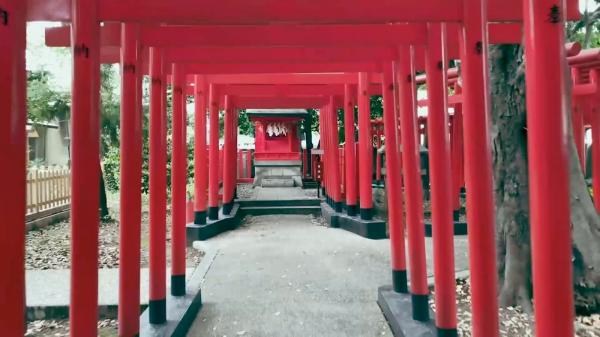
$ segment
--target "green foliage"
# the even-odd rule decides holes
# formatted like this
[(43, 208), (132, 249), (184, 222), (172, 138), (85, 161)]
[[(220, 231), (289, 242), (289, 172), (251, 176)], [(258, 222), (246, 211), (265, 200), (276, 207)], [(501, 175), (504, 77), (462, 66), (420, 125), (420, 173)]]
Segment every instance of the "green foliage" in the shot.
[(101, 67), (101, 81), (100, 85), (101, 91), (101, 149), (104, 156), (113, 148), (118, 148), (119, 146), (120, 108), (120, 101), (118, 95), (119, 86), (118, 83), (118, 79), (115, 68), (109, 64), (103, 64)]
[(248, 115), (247, 115), (245, 110), (240, 110), (239, 115), (238, 122), (239, 130), (240, 134), (244, 135), (253, 136), (255, 131), (254, 124), (249, 120)]
[(70, 108), (70, 94), (65, 92), (60, 92), (53, 89), (49, 83), (50, 75), (48, 71), (42, 70), (40, 71), (30, 71), (27, 75), (27, 103), (28, 119), (35, 122), (44, 122), (51, 121), (55, 119), (62, 120), (68, 119)]
[[(567, 37), (568, 41), (576, 41), (580, 43), (583, 49), (594, 48), (600, 47), (600, 5), (594, 10), (590, 10), (587, 7), (582, 14), (580, 20), (576, 22), (569, 22), (566, 27)], [(595, 4), (600, 4), (600, 0), (595, 0)]]
[[(117, 147), (110, 147), (103, 157), (104, 170), (107, 188), (113, 192), (118, 192), (120, 184), (120, 162), (121, 164), (120, 149)], [(149, 145), (146, 137), (143, 144), (142, 157), (142, 193), (148, 193), (149, 189)], [(194, 142), (192, 138), (187, 144), (188, 165), (187, 178), (187, 183), (193, 182), (194, 178), (194, 148), (193, 146)], [(167, 148), (167, 189), (170, 195), (171, 181), (171, 164), (172, 142), (168, 137)], [(193, 189), (188, 188), (188, 193), (193, 193)]]

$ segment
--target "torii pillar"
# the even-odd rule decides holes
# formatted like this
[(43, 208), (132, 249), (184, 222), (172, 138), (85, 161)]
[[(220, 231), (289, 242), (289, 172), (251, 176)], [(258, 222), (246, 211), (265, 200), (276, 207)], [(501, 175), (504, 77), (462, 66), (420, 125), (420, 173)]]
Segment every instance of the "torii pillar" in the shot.
[(100, 126), (99, 92), (100, 88), (100, 67), (99, 63), (100, 51), (100, 27), (97, 15), (98, 0), (73, 0), (71, 7), (72, 21), (71, 40), (73, 60), (71, 117), (72, 128), (71, 139), (71, 266), (70, 321), (70, 335), (73, 337), (97, 335), (98, 303), (98, 247), (99, 219), (98, 206), (99, 202)]
[(373, 155), (373, 151), (371, 135), (370, 100), (370, 96), (368, 91), (369, 79), (368, 73), (362, 72), (358, 74), (358, 102), (359, 110), (358, 114), (359, 142), (359, 157), (360, 161), (359, 165), (360, 195), (360, 216), (362, 220), (371, 220), (373, 216), (372, 183), (373, 167), (372, 169)]
[(573, 305), (572, 248), (570, 215), (568, 134), (565, 122), (567, 118), (564, 100), (567, 94), (565, 87), (564, 36), (565, 13), (564, 2), (557, 0), (539, 0), (537, 1), (523, 1), (523, 8), (525, 40), (526, 83), (527, 111), (528, 164), (529, 172), (531, 240), (532, 244), (532, 271), (535, 296), (534, 306), (536, 335), (541, 337), (556, 336), (570, 336), (574, 335), (573, 320), (574, 313)]
[[(4, 165), (0, 165), (0, 176), (3, 180), (3, 188), (10, 192), (0, 193), (0, 268), (3, 274), (0, 278), (0, 296), (3, 304), (0, 308), (0, 315), (2, 319), (2, 333), (8, 337), (19, 337), (25, 334), (25, 233), (26, 195), (26, 175), (27, 169), (26, 154), (26, 79), (25, 60), (26, 40), (25, 3), (21, 0), (9, 0), (3, 2), (0, 8), (0, 66), (2, 72), (0, 79), (0, 114), (2, 118), (0, 125), (0, 146)], [(81, 110), (77, 118), (79, 122), (82, 117), (95, 117), (98, 111), (88, 105), (85, 110)], [(94, 310), (93, 298), (86, 297), (78, 304)], [(96, 87), (93, 82), (89, 82), (78, 91), (87, 91), (88, 96), (92, 91)], [(83, 276), (82, 269), (86, 261), (78, 260), (78, 277)], [(85, 235), (81, 230), (83, 223), (81, 217), (78, 220), (78, 236)], [(88, 22), (87, 30), (93, 34), (96, 27)], [(85, 59), (89, 70), (94, 63), (89, 59)], [(83, 64), (76, 62), (75, 69), (81, 70)], [(93, 234), (98, 231), (93, 229), (89, 241), (93, 243)], [(88, 14), (93, 20), (95, 13), (83, 13), (82, 17)], [(79, 40), (89, 36), (78, 34)], [(95, 270), (89, 277), (93, 282)], [(89, 141), (94, 142), (93, 131)], [(93, 180), (90, 185), (97, 184), (98, 180)], [(79, 9), (79, 3), (75, 2), (74, 7)], [(79, 24), (78, 31), (84, 28)], [(80, 156), (82, 148), (78, 148)], [(99, 170), (94, 167), (94, 173)], [(81, 197), (77, 202), (82, 203)], [(82, 136), (80, 131), (77, 136)]]

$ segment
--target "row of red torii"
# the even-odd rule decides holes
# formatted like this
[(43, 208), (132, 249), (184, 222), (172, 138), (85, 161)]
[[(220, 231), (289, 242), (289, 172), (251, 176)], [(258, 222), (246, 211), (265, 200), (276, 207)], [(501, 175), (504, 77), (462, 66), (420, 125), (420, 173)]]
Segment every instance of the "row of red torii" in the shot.
[[(454, 275), (451, 187), (447, 105), (448, 60), (461, 59), (465, 178), (468, 210), (473, 336), (499, 336), (496, 293), (495, 224), (489, 132), (488, 72), (486, 57), (488, 43), (519, 43), (525, 37), (532, 250), (536, 336), (573, 336), (573, 311), (566, 137), (564, 21), (578, 19), (578, 1), (536, 0), (529, 1), (471, 0), (355, 0), (261, 1), (225, 0), (216, 2), (185, 0), (0, 0), (0, 110), (4, 122), (0, 124), (1, 174), (7, 192), (0, 195), (0, 303), (0, 328), (5, 336), (22, 336), (24, 327), (24, 245), (26, 148), (25, 125), (25, 22), (38, 20), (71, 22), (70, 28), (58, 28), (59, 44), (72, 46), (73, 64), (71, 154), (72, 158), (71, 243), (72, 248), (70, 326), (71, 336), (96, 336), (98, 261), (99, 63), (122, 63), (121, 142), (121, 244), (120, 257), (119, 336), (136, 336), (139, 330), (141, 125), (141, 79), (147, 69), (151, 80), (150, 125), (151, 300), (156, 308), (154, 319), (161, 321), (160, 308), (166, 297), (165, 272), (166, 162), (166, 88), (171, 81), (173, 106), (172, 131), (172, 296), (185, 294), (185, 97), (189, 94), (196, 96), (196, 114), (209, 110), (210, 130), (218, 130), (218, 109), (225, 109), (226, 155), (234, 153), (235, 109), (268, 107), (319, 108), (326, 171), (338, 166), (336, 108), (344, 107), (346, 123), (354, 118), (349, 112), (358, 104), (358, 157), (371, 159), (369, 95), (383, 94), (388, 202), (391, 206), (389, 217), (395, 290), (407, 293), (406, 270), (410, 271), (414, 319), (426, 320), (428, 291), (426, 277), (415, 94), (415, 72), (424, 69), (427, 75), (428, 109), (427, 129), (430, 158), (432, 214), (434, 237), (436, 324), (439, 336), (456, 336), (456, 305)], [(195, 160), (209, 160), (209, 172), (196, 172), (198, 192), (208, 189), (208, 201), (197, 198), (196, 210), (214, 219), (218, 205), (218, 133), (212, 133), (206, 154), (204, 118), (196, 118)], [(357, 173), (347, 164), (347, 176), (359, 175), (359, 186), (348, 185), (345, 202), (360, 209), (361, 218), (369, 219), (372, 210), (370, 165), (361, 165)], [(339, 175), (326, 173), (325, 190), (336, 206), (341, 201)], [(231, 203), (235, 179), (224, 175), (224, 203)], [(409, 259), (404, 257), (403, 203), (406, 207), (406, 225)], [(352, 158), (354, 146), (345, 146), (345, 158)], [(402, 199), (402, 169), (407, 200)], [(355, 140), (346, 134), (346, 142)]]

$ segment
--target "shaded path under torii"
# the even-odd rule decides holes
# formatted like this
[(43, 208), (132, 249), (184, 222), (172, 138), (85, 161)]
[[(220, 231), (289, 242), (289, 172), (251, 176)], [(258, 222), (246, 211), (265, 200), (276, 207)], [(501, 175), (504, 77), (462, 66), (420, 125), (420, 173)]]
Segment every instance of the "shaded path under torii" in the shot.
[[(272, 215), (249, 217), (241, 227), (202, 243), (203, 249), (218, 250), (216, 257), (206, 276), (203, 292), (204, 307), (188, 333), (188, 337), (225, 336), (372, 336), (391, 335), (389, 328), (376, 302), (378, 285), (389, 283), (389, 240), (369, 240), (340, 229), (334, 229), (322, 226), (309, 215)], [(455, 237), (457, 271), (468, 269), (466, 237)], [(432, 241), (427, 237), (428, 266), (432, 266)]]

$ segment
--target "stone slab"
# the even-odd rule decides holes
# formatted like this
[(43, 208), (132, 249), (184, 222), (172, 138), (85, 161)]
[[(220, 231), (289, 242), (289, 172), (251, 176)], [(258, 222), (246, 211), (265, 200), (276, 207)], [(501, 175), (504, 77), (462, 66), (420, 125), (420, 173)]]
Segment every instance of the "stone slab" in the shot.
[[(411, 296), (408, 294), (402, 294), (394, 292), (391, 286), (383, 286), (378, 288), (378, 298), (377, 302), (388, 322), (395, 337), (436, 337), (436, 328), (433, 320), (426, 322), (415, 321), (412, 317), (412, 309)], [(434, 317), (434, 313), (430, 310), (430, 317)]]
[(206, 240), (222, 233), (239, 227), (242, 220), (242, 216), (239, 205), (235, 203), (229, 215), (224, 215), (221, 208), (219, 211), (219, 220), (207, 220), (207, 223), (203, 225), (199, 225), (192, 223), (188, 223), (186, 226), (186, 234), (188, 246), (192, 245), (193, 242), (199, 240)]
[(369, 239), (385, 239), (387, 238), (385, 221), (376, 219), (370, 220), (364, 220), (359, 217), (351, 216), (347, 215), (346, 213), (336, 212), (328, 204), (323, 202), (321, 205), (321, 211), (322, 215), (331, 228), (341, 228)]
[[(68, 318), (69, 313), (70, 293), (70, 270), (65, 269), (61, 270), (26, 270), (26, 279), (27, 320), (54, 319), (63, 319)], [(99, 301), (99, 314), (100, 318), (116, 318), (117, 314), (118, 295), (119, 273), (118, 267), (113, 269), (99, 269), (99, 287), (98, 291)], [(141, 308), (145, 308), (148, 302), (149, 288), (149, 268), (142, 268), (140, 276), (140, 292)], [(168, 286), (170, 283), (170, 270), (165, 274)], [(186, 273), (189, 276), (194, 270), (194, 268), (187, 268)]]
[(140, 337), (183, 337), (187, 335), (189, 329), (202, 307), (202, 297), (201, 286), (207, 273), (217, 254), (216, 250), (212, 249), (207, 251), (199, 266), (194, 271), (187, 281), (186, 290), (186, 295), (181, 297), (167, 296), (166, 302), (167, 308), (167, 322), (163, 324), (149, 324), (149, 309), (144, 310), (140, 318)]

